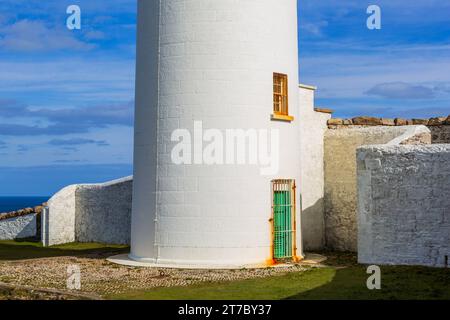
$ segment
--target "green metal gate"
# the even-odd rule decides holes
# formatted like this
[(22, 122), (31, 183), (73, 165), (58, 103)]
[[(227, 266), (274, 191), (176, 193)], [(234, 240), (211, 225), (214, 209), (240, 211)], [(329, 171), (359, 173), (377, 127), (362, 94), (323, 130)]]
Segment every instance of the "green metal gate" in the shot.
[(296, 248), (295, 243), (295, 184), (294, 180), (276, 180), (272, 181), (273, 211), (273, 217), (272, 221), (273, 225), (273, 256), (275, 260), (280, 259), (294, 258), (296, 254), (295, 252)]

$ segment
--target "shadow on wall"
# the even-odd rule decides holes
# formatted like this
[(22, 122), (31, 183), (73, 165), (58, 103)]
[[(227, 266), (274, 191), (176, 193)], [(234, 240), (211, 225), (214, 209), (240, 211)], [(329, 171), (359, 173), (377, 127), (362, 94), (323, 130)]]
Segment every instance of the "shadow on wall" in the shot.
[(302, 208), (302, 219), (301, 217), (302, 228), (301, 233), (303, 241), (303, 247), (307, 250), (318, 250), (323, 249), (325, 240), (324, 239), (324, 221), (323, 217), (324, 207), (324, 200), (325, 199), (321, 198), (312, 205), (306, 208)]
[(25, 224), (23, 228), (17, 235), (17, 239), (21, 239), (33, 237), (37, 236), (37, 217), (34, 217), (34, 218), (27, 222), (26, 225)]

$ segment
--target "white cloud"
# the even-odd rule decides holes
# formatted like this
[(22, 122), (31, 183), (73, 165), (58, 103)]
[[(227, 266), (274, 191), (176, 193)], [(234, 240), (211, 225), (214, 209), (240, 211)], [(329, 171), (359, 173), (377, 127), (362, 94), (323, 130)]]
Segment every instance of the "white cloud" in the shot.
[(27, 20), (25, 19), (6, 26), (0, 27), (0, 48), (10, 51), (33, 52), (45, 52), (59, 50), (90, 50), (96, 47), (94, 45), (80, 41), (74, 37), (73, 32), (62, 27), (59, 29), (53, 28), (49, 28), (44, 22), (35, 20)]
[(432, 88), (421, 85), (416, 85), (403, 82), (391, 82), (389, 83), (382, 83), (376, 85), (366, 92), (366, 94), (391, 99), (427, 99), (434, 98), (435, 94)]

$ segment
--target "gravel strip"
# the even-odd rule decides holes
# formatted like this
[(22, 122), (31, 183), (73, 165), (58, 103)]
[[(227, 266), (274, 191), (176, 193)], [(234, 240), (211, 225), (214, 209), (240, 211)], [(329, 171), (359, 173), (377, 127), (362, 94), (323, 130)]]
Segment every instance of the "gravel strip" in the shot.
[(69, 265), (78, 265), (81, 271), (81, 291), (88, 293), (94, 293), (102, 295), (117, 294), (137, 290), (159, 287), (185, 286), (203, 282), (231, 281), (280, 275), (290, 272), (299, 272), (305, 270), (309, 267), (298, 265), (292, 265), (284, 267), (257, 269), (223, 270), (185, 270), (175, 269), (130, 267), (114, 264), (96, 256), (87, 257), (55, 257), (29, 260), (0, 262), (0, 282), (43, 288), (66, 289), (67, 269)]

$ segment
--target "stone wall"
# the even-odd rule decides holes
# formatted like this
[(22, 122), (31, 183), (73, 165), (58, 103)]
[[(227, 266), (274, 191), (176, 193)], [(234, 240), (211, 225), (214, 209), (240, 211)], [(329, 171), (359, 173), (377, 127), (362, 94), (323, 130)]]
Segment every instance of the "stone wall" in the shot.
[(359, 194), (358, 259), (359, 263), (376, 264), (397, 264), (420, 265), (444, 267), (449, 264), (450, 247), (450, 144), (418, 145), (414, 146), (402, 145), (366, 146), (358, 149), (358, 184)]
[(328, 130), (325, 134), (324, 162), (325, 188), (324, 214), (325, 218), (325, 234), (326, 246), (334, 250), (357, 251), (357, 190), (356, 167), (356, 149), (361, 146), (375, 144), (399, 144), (407, 141), (417, 143), (427, 142), (431, 141), (429, 130), (424, 126), (373, 126), (369, 127), (353, 127), (347, 130)]
[(78, 185), (73, 185), (64, 188), (53, 196), (48, 202), (48, 207), (43, 211), (41, 224), (42, 226), (42, 233), (41, 238), (44, 246), (54, 245), (75, 242), (75, 217), (76, 213), (75, 206), (75, 196)]
[(130, 240), (131, 218), (132, 188), (132, 177), (117, 180), (102, 184), (74, 185), (66, 187), (52, 197), (48, 202), (48, 207), (42, 215), (42, 237), (45, 246), (74, 242), (96, 242), (118, 244), (128, 244)]
[(132, 189), (132, 178), (115, 181), (100, 185), (86, 185), (78, 187), (76, 198), (76, 213), (75, 220), (76, 240), (82, 242), (95, 242), (119, 244), (130, 244)]
[(424, 125), (428, 127), (432, 133), (431, 138), (432, 144), (450, 143), (450, 116), (446, 117), (435, 117), (428, 119), (406, 119), (396, 118), (394, 119), (363, 116), (361, 117), (356, 117), (352, 119), (333, 118), (328, 121), (328, 129), (351, 129), (376, 126), (394, 126), (417, 125)]
[(301, 218), (303, 246), (305, 250), (313, 250), (322, 249), (325, 243), (324, 234), (324, 165), (324, 135), (327, 130), (327, 122), (331, 117), (331, 110), (314, 108), (314, 87), (300, 86), (300, 100), (301, 134), (300, 132), (302, 147), (302, 177), (300, 183), (300, 190), (302, 205), (302, 214)]
[(33, 214), (21, 215), (4, 219), (0, 219), (0, 240), (8, 240), (28, 238), (36, 236), (37, 225), (36, 220), (36, 214), (32, 213)]
[(441, 144), (445, 144), (450, 143), (450, 125), (442, 125), (438, 126), (428, 126), (432, 134), (432, 143)]

